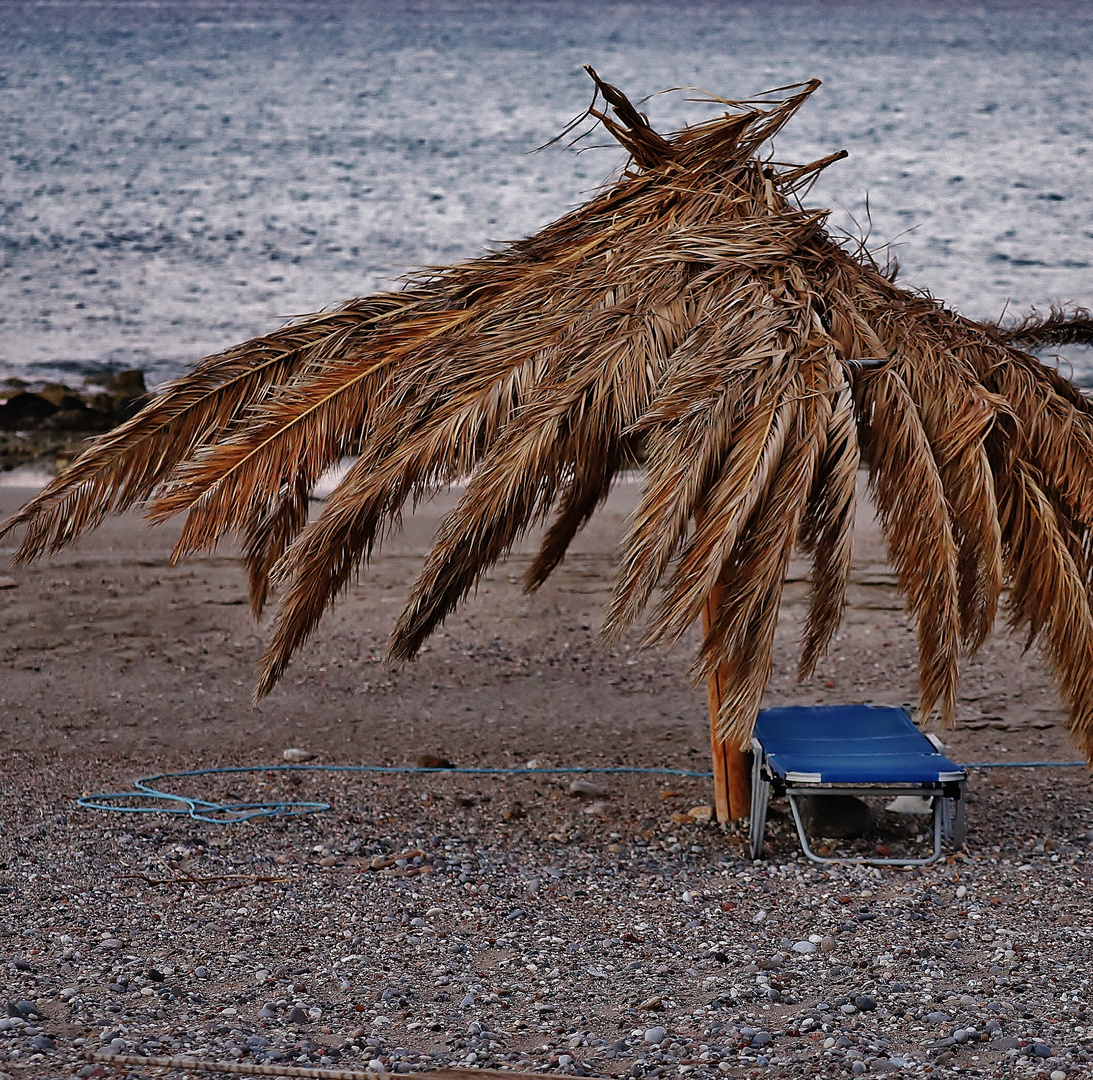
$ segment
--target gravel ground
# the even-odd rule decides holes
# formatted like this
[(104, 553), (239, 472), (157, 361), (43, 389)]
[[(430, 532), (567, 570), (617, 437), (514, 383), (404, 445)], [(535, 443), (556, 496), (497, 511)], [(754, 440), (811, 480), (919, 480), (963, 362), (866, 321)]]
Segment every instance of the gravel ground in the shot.
[[(187, 780), (185, 790), (221, 799), (330, 801), (328, 813), (224, 827), (157, 815), (126, 817), (74, 808), (75, 794), (127, 786), (135, 776), (167, 770), (278, 761), (286, 746), (305, 746), (319, 763), (410, 763), (427, 751), (464, 765), (609, 764), (705, 769), (703, 694), (688, 684), (682, 656), (603, 651), (595, 642), (595, 617), (611, 571), (610, 552), (630, 494), (623, 490), (541, 597), (518, 598), (519, 551), (416, 665), (392, 673), (373, 663), (415, 554), (436, 515), (409, 522), (406, 535), (304, 650), (279, 692), (254, 713), (245, 702), (260, 639), (248, 624), (233, 560), (220, 556), (172, 570), (163, 563), (172, 538), (121, 520), (73, 552), (15, 574), (0, 600), (4, 650), (0, 688), (0, 1012), (0, 1073), (21, 1079), (152, 1073), (84, 1061), (89, 1049), (406, 1072), (448, 1064), (615, 1076), (839, 1076), (863, 1073), (1054, 1077), (1085, 1074), (1093, 1045), (1093, 1016), (1087, 1010), (1093, 917), (1089, 901), (1093, 816), (1087, 773), (1080, 769), (976, 771), (970, 784), (968, 848), (925, 870), (823, 869), (802, 861), (783, 806), (774, 806), (765, 861), (746, 860), (740, 836), (703, 822), (708, 780), (658, 776), (591, 776), (600, 789), (568, 794), (572, 777), (258, 772)], [(815, 679), (799, 688), (789, 680), (803, 585), (790, 583), (770, 700), (909, 700), (913, 693), (913, 644), (871, 523), (864, 520), (843, 637)], [(956, 760), (1074, 758), (1040, 661), (1000, 635), (966, 668), (961, 729), (944, 736)], [(914, 846), (917, 825), (886, 815), (868, 844)]]
[[(1093, 1017), (1087, 1014), (1089, 920), (1085, 851), (1073, 843), (965, 855), (924, 870), (818, 869), (796, 858), (783, 820), (770, 861), (746, 862), (738, 840), (710, 826), (620, 821), (617, 803), (641, 801), (615, 784), (611, 818), (586, 813), (597, 803), (569, 799), (557, 781), (505, 779), (472, 802), (462, 777), (427, 777), (338, 791), (333, 811), (319, 818), (224, 827), (89, 819), (83, 813), (12, 822), (24, 839), (7, 841), (0, 994), (12, 1002), (0, 1024), (1, 1067), (13, 1075), (109, 1076), (111, 1067), (80, 1062), (86, 1049), (362, 1069), (380, 1062), (391, 1073), (460, 1064), (579, 1075), (818, 1075), (888, 1071), (1036, 1076), (1084, 1070), (1093, 1042)], [(540, 799), (553, 803), (554, 837), (535, 837), (507, 812)], [(278, 774), (258, 774), (262, 798), (287, 787), (303, 798), (339, 787), (308, 778), (296, 788)]]

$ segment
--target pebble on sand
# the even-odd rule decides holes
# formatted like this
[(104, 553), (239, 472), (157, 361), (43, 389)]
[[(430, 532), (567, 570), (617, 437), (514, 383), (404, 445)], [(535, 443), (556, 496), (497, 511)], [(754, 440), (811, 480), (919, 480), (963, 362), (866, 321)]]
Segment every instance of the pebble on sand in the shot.
[(572, 781), (567, 788), (567, 795), (578, 798), (593, 799), (602, 799), (606, 793), (605, 788), (591, 780), (583, 778), (579, 778)]

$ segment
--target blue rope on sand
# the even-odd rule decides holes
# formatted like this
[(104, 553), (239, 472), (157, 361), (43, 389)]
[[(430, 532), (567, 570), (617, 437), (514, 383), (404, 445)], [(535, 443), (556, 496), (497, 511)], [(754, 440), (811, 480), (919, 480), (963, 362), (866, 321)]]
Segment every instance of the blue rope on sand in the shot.
[[(232, 824), (260, 818), (287, 818), (328, 811), (333, 807), (327, 802), (286, 801), (221, 803), (197, 797), (166, 792), (154, 786), (158, 782), (203, 776), (279, 772), (320, 772), (410, 774), (529, 775), (582, 774), (638, 774), (710, 779), (713, 772), (651, 767), (573, 767), (511, 768), (464, 767), (430, 768), (415, 766), (277, 764), (264, 766), (220, 767), (159, 774), (136, 779), (132, 791), (83, 795), (75, 801), (81, 808), (122, 813), (165, 813), (186, 816), (193, 820), (213, 824)], [(969, 763), (964, 767), (971, 769), (1062, 767), (1085, 766), (1085, 761), (1048, 762), (993, 762)], [(138, 805), (119, 805), (116, 800), (134, 801)], [(145, 805), (150, 802), (166, 805)]]
[[(165, 792), (153, 786), (161, 781), (211, 775), (280, 772), (325, 772), (403, 774), (537, 775), (562, 774), (649, 774), (712, 779), (712, 773), (669, 768), (609, 767), (498, 768), (472, 767), (429, 768), (417, 766), (341, 765), (304, 765), (296, 764), (213, 768), (153, 775), (136, 780), (132, 791), (99, 794), (79, 797), (76, 801), (82, 808), (127, 813), (165, 813), (185, 815), (194, 820), (215, 824), (231, 824), (258, 818), (286, 818), (331, 810), (331, 804), (323, 802), (291, 802), (219, 803), (196, 797)], [(103, 800), (164, 801), (165, 806), (117, 805)]]

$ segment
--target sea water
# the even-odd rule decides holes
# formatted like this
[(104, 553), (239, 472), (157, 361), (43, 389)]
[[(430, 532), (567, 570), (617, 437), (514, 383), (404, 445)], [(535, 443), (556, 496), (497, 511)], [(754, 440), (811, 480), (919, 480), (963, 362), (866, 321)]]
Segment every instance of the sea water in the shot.
[[(776, 159), (801, 163), (842, 148), (851, 156), (822, 175), (808, 202), (832, 209), (831, 226), (902, 266), (902, 280), (975, 318), (993, 319), (1069, 302), (1093, 303), (1093, 5), (1084, 3), (822, 2), (815, 0), (738, 3), (500, 0), (496, 2), (129, 2), (54, 0), (0, 6), (0, 376), (77, 381), (122, 368), (143, 367), (152, 383), (180, 374), (198, 357), (278, 326), (284, 319), (396, 284), (415, 267), (455, 262), (535, 230), (588, 197), (623, 161), (602, 132), (567, 150), (563, 143), (532, 154), (586, 107), (592, 93), (584, 62), (635, 98), (686, 85), (734, 99), (817, 76), (825, 83), (776, 143)], [(700, 120), (714, 108), (685, 91), (651, 97), (643, 107), (661, 130)], [(1081, 349), (1064, 360), (1080, 382), (1093, 383), (1093, 365)]]

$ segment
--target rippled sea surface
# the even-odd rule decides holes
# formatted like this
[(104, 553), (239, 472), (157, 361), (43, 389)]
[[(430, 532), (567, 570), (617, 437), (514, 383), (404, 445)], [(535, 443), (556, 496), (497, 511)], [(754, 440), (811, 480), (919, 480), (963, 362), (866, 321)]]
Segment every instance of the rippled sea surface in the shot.
[[(585, 61), (635, 97), (682, 84), (734, 98), (816, 76), (825, 84), (777, 142), (778, 159), (805, 161), (844, 147), (851, 157), (825, 173), (809, 201), (833, 209), (832, 224), (898, 255), (905, 283), (928, 290), (972, 317), (991, 318), (1061, 302), (1093, 302), (1093, 5), (1073, 2), (976, 4), (931, 2), (593, 3), (171, 3), (0, 2), (0, 375), (76, 380), (105, 370), (143, 366), (154, 382), (182, 372), (195, 358), (276, 326), (283, 319), (387, 286), (415, 267), (469, 258), (493, 242), (524, 236), (587, 197), (622, 161), (617, 148), (527, 153), (552, 137), (590, 101)], [(707, 116), (710, 109), (680, 93), (655, 97), (645, 105), (656, 125), (669, 128)], [(1066, 357), (1078, 379), (1093, 383), (1093, 364), (1081, 349)]]

